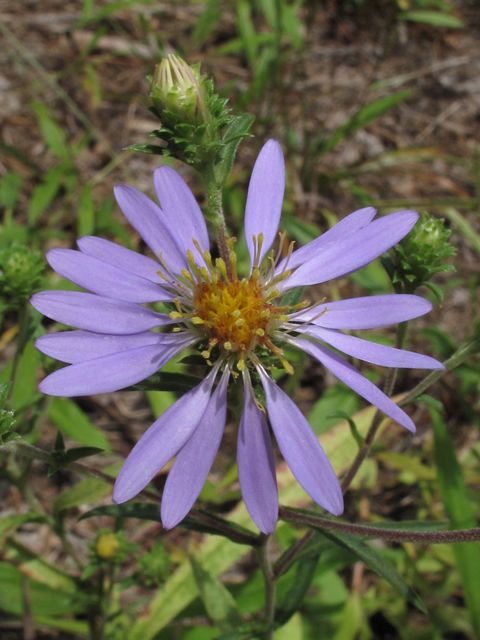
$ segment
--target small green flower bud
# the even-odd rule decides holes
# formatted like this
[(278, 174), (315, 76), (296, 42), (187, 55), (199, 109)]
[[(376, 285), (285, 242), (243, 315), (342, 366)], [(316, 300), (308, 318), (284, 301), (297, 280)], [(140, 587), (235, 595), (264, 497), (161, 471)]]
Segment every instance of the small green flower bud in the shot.
[(454, 265), (441, 263), (445, 258), (456, 253), (455, 249), (448, 241), (451, 231), (444, 228), (444, 221), (424, 212), (414, 228), (392, 251), (392, 259), (385, 265), (391, 277), (396, 290), (400, 292), (413, 293), (420, 285), (425, 285), (432, 289), (441, 300), (441, 292), (438, 286), (428, 282), (435, 273), (455, 270)]
[(194, 67), (190, 67), (183, 59), (171, 54), (156, 66), (151, 87), (151, 98), (162, 120), (168, 119), (168, 112), (177, 116), (182, 123), (195, 125), (206, 124), (207, 120), (206, 103), (206, 94), (202, 79), (198, 77), (198, 70)]
[(41, 288), (42, 280), (41, 276), (43, 269), (41, 254), (21, 245), (13, 245), (12, 247), (0, 251), (0, 297), (3, 298), (3, 305), (8, 308), (14, 308), (20, 306), (24, 301), (29, 299), (31, 295)]

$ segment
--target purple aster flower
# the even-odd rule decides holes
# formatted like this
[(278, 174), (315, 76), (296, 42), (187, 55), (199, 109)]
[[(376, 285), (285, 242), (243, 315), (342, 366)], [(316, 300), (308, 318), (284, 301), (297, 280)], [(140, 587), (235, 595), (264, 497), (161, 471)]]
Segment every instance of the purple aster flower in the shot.
[[(197, 344), (210, 369), (204, 380), (181, 398), (153, 423), (130, 453), (116, 481), (112, 500), (120, 504), (136, 496), (175, 455), (163, 495), (161, 510), (163, 526), (170, 529), (185, 517), (200, 493), (219, 446), (226, 418), (229, 377), (244, 381), (244, 406), (238, 434), (238, 464), (240, 485), (248, 511), (261, 532), (273, 533), (279, 509), (274, 461), (267, 416), (281, 452), (301, 486), (314, 501), (336, 516), (344, 511), (340, 485), (326, 455), (301, 411), (270, 377), (264, 360), (275, 358), (288, 373), (293, 371), (282, 350), (285, 343), (298, 347), (315, 358), (352, 389), (410, 431), (416, 430), (408, 415), (330, 347), (361, 360), (382, 366), (439, 369), (444, 367), (430, 357), (377, 344), (346, 334), (341, 330), (371, 329), (420, 317), (431, 309), (430, 303), (414, 295), (381, 295), (312, 305), (304, 302), (290, 307), (282, 303), (283, 294), (294, 287), (321, 283), (359, 270), (403, 238), (419, 218), (415, 211), (399, 211), (373, 221), (376, 212), (371, 206), (354, 212), (320, 237), (282, 259), (267, 255), (276, 237), (284, 192), (284, 162), (280, 144), (270, 139), (259, 153), (250, 182), (245, 215), (245, 236), (251, 263), (249, 276), (238, 277), (232, 240), (228, 242), (228, 257), (212, 260), (206, 225), (200, 209), (185, 181), (172, 169), (163, 165), (154, 172), (154, 183), (161, 208), (132, 187), (121, 185), (114, 190), (118, 203), (133, 227), (138, 231), (159, 261), (151, 259), (99, 238), (85, 236), (78, 241), (80, 252), (56, 248), (46, 255), (55, 271), (91, 292), (45, 291), (32, 296), (32, 305), (48, 317), (80, 330), (43, 336), (35, 343), (41, 351), (70, 365), (47, 376), (39, 386), (43, 393), (60, 396), (79, 396), (119, 390), (147, 378), (184, 349)], [(141, 304), (159, 301), (171, 303), (176, 310), (168, 314), (156, 313)], [(266, 407), (260, 407), (251, 382), (255, 375), (265, 391)], [(151, 330), (168, 325), (171, 331), (161, 333)]]

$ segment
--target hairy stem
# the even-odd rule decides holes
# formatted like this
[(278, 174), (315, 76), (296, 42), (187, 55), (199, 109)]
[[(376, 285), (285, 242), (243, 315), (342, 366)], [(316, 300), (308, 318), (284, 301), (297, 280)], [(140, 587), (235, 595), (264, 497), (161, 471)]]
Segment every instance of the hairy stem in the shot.
[(480, 540), (480, 528), (446, 531), (427, 532), (423, 531), (406, 531), (386, 529), (382, 528), (348, 523), (299, 512), (280, 506), (279, 517), (294, 524), (311, 526), (320, 529), (326, 529), (371, 538), (402, 542), (410, 542), (427, 544), (440, 543), (456, 543), (476, 541)]
[(263, 544), (256, 549), (257, 556), (260, 568), (262, 572), (265, 586), (265, 619), (269, 626), (263, 637), (266, 640), (274, 640), (274, 624), (275, 610), (276, 588), (269, 552), (269, 544), (270, 536), (263, 536)]

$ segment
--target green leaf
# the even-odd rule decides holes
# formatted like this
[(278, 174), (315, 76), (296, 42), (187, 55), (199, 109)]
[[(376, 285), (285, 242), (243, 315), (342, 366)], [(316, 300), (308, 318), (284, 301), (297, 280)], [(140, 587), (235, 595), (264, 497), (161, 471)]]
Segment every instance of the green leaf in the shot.
[(340, 405), (344, 412), (350, 415), (354, 414), (359, 404), (358, 396), (343, 384), (336, 384), (325, 391), (321, 397), (315, 404), (308, 418), (308, 421), (316, 435), (318, 435), (330, 430), (335, 426), (341, 422), (341, 418), (327, 419)]
[(378, 575), (389, 583), (401, 596), (405, 598), (417, 607), (421, 612), (427, 613), (425, 606), (419, 595), (408, 584), (396, 569), (376, 551), (372, 547), (356, 537), (349, 534), (335, 532), (325, 529), (321, 529), (323, 534), (339, 546), (352, 552), (363, 562)]
[(225, 631), (235, 629), (243, 624), (243, 618), (231, 594), (215, 575), (206, 570), (198, 557), (192, 556), (190, 558), (194, 579), (208, 615), (220, 630)]
[[(84, 478), (74, 486), (62, 492), (55, 501), (54, 506), (54, 513), (59, 513), (65, 510), (94, 502), (109, 495), (112, 490), (112, 485), (106, 481), (95, 478)], [(104, 472), (113, 474), (119, 469), (120, 463), (104, 469)]]
[(66, 451), (63, 456), (65, 463), (68, 464), (76, 461), (83, 458), (92, 456), (104, 452), (104, 449), (99, 448), (95, 447), (75, 447), (77, 448), (72, 448)]
[(11, 386), (11, 382), (2, 382), (4, 383), (0, 383), (0, 410), (1, 412), (4, 408), (8, 393)]
[(49, 416), (58, 428), (65, 434), (83, 444), (101, 449), (110, 452), (111, 448), (109, 441), (102, 433), (99, 428), (94, 425), (74, 401), (64, 398), (54, 397), (49, 408)]
[(17, 201), (23, 181), (23, 177), (20, 173), (9, 172), (4, 175), (0, 182), (0, 203), (7, 209), (13, 210)]
[(47, 178), (45, 182), (34, 189), (29, 205), (28, 218), (29, 224), (33, 225), (39, 216), (49, 206), (56, 196), (61, 186), (62, 181), (60, 175), (54, 174)]
[[(428, 394), (421, 394), (412, 400), (412, 403), (417, 403), (422, 402), (427, 405), (433, 408), (437, 411), (441, 413), (445, 410), (442, 403)], [(406, 406), (405, 404), (401, 406)]]
[(77, 233), (79, 237), (86, 235), (92, 235), (95, 230), (95, 207), (93, 199), (92, 189), (89, 185), (85, 185), (82, 190), (78, 206), (77, 217)]
[(137, 143), (139, 144), (134, 144), (127, 147), (126, 150), (134, 151), (149, 154), (160, 155), (164, 155), (165, 148), (158, 145), (147, 144), (143, 143)]
[(295, 579), (292, 585), (286, 594), (280, 606), (276, 609), (275, 616), (275, 622), (281, 625), (285, 624), (295, 613), (301, 605), (308, 591), (313, 580), (320, 556), (316, 555), (302, 560), (298, 563), (295, 575)]
[[(153, 521), (161, 523), (160, 508), (158, 504), (148, 503), (130, 503), (119, 505), (109, 505), (95, 508), (82, 515), (79, 519), (83, 519), (98, 516), (107, 515), (122, 518), (127, 518), (127, 517)], [(206, 514), (211, 522), (211, 527), (208, 523), (199, 522), (193, 518), (188, 516), (177, 526), (202, 533), (222, 536), (230, 539), (229, 530), (232, 529), (242, 534), (252, 537), (252, 532), (245, 528), (232, 522), (228, 522), (222, 518), (209, 513)], [(238, 540), (234, 538), (231, 540), (238, 544)], [(218, 523), (219, 527), (215, 528), (215, 523)]]
[(194, 376), (171, 372), (158, 372), (145, 380), (132, 386), (128, 389), (146, 391), (162, 391), (185, 392), (197, 386), (202, 380), (201, 378)]
[(237, 25), (245, 54), (251, 68), (254, 69), (256, 64), (258, 48), (255, 28), (252, 20), (250, 4), (247, 0), (237, 0)]
[(58, 431), (56, 437), (54, 448), (55, 452), (64, 452), (65, 450), (65, 446), (63, 437), (60, 431)]
[[(454, 444), (440, 415), (436, 410), (430, 409), (434, 435), (434, 448), (441, 495), (453, 529), (473, 528), (478, 526), (476, 517), (467, 495), (467, 491), (460, 466), (456, 457)], [(453, 548), (462, 583), (466, 604), (471, 617), (476, 636), (480, 638), (480, 591), (478, 587), (478, 579), (480, 575), (480, 547), (477, 542), (455, 544)]]
[(346, 420), (349, 425), (351, 433), (357, 444), (360, 450), (362, 448), (365, 442), (364, 438), (359, 433), (354, 420), (348, 414), (343, 411), (336, 411), (326, 416), (328, 420), (335, 419)]
[(59, 160), (70, 162), (70, 150), (66, 140), (65, 132), (51, 116), (48, 108), (43, 103), (33, 103), (32, 106), (38, 121), (42, 135), (47, 145), (51, 151)]
[(297, 51), (301, 50), (304, 44), (303, 31), (303, 25), (297, 14), (299, 4), (295, 2), (291, 4), (282, 3), (281, 10), (281, 24), (283, 33), (288, 37)]
[[(75, 603), (71, 597), (66, 597), (66, 593), (49, 587), (34, 580), (29, 579), (31, 605), (34, 618), (38, 616), (58, 616), (82, 611), (82, 607), (79, 603)], [(15, 615), (22, 615), (23, 611), (22, 585), (23, 573), (17, 568), (4, 562), (0, 562), (0, 609)]]
[(424, 282), (423, 284), (433, 292), (436, 298), (439, 305), (443, 304), (444, 295), (443, 290), (441, 286), (435, 283), (429, 282)]
[(302, 619), (299, 613), (295, 613), (290, 620), (286, 624), (275, 631), (275, 640), (303, 640), (305, 636), (303, 628)]
[(205, 10), (198, 19), (193, 32), (192, 37), (198, 47), (204, 44), (210, 35), (215, 29), (222, 16), (222, 13), (220, 9), (218, 0), (208, 0)]
[(364, 106), (333, 132), (326, 142), (322, 144), (318, 150), (319, 153), (326, 153), (332, 150), (338, 143), (352, 135), (359, 130), (364, 128), (373, 121), (395, 106), (412, 96), (414, 92), (413, 90), (404, 90), (380, 98)]
[(433, 26), (437, 26), (451, 28), (462, 28), (465, 26), (462, 20), (450, 14), (436, 11), (430, 11), (409, 11), (401, 13), (397, 16), (399, 20), (407, 20), (429, 24)]
[(354, 591), (350, 595), (342, 612), (341, 622), (339, 627), (332, 640), (355, 640), (360, 632), (362, 627), (362, 620), (363, 620), (361, 599), (358, 591)]
[[(41, 396), (37, 392), (37, 367), (39, 356), (38, 350), (34, 347), (33, 342), (28, 342), (20, 358), (14, 383), (10, 401), (10, 405), (13, 410), (17, 412), (30, 407), (36, 398)], [(0, 384), (9, 381), (12, 369), (12, 360), (10, 360), (0, 374)]]
[(221, 163), (216, 168), (216, 179), (218, 184), (223, 186), (229, 175), (233, 166), (237, 150), (240, 143), (243, 138), (251, 134), (248, 133), (256, 117), (251, 114), (246, 113), (236, 117), (227, 129), (224, 135), (223, 140), (225, 146), (223, 150)]
[(0, 518), (0, 546), (3, 546), (5, 540), (13, 534), (19, 527), (28, 522), (35, 522), (44, 521), (44, 517), (31, 513), (25, 514), (16, 514), (10, 515)]

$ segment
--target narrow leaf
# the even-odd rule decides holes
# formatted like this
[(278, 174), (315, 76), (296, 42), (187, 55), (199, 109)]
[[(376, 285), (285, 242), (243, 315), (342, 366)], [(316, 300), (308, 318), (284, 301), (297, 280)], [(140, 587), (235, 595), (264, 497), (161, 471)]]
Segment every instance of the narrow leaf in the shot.
[(242, 625), (243, 619), (241, 614), (231, 594), (215, 575), (213, 575), (203, 567), (199, 557), (192, 556), (190, 559), (192, 567), (194, 579), (208, 615), (216, 625), (223, 631), (233, 630)]
[(302, 560), (298, 563), (295, 575), (295, 579), (292, 585), (286, 594), (280, 606), (276, 609), (275, 616), (275, 622), (281, 625), (285, 624), (295, 613), (301, 605), (308, 591), (313, 580), (320, 556), (318, 554)]
[(398, 19), (403, 20), (407, 20), (429, 24), (435, 26), (450, 28), (463, 28), (465, 25), (462, 20), (450, 14), (437, 11), (427, 11), (409, 11), (399, 14)]
[(105, 436), (101, 433), (100, 429), (93, 424), (75, 402), (66, 398), (54, 397), (49, 408), (49, 416), (59, 429), (65, 434), (83, 444), (96, 447), (107, 451), (111, 451), (110, 443)]
[[(474, 511), (467, 497), (467, 491), (460, 466), (457, 459), (454, 446), (446, 427), (439, 413), (433, 409), (430, 410), (434, 434), (434, 448), (441, 495), (453, 529), (472, 528), (478, 526)], [(476, 636), (480, 639), (480, 591), (478, 587), (478, 581), (480, 574), (480, 547), (477, 542), (456, 544), (453, 548), (464, 591), (465, 601), (471, 617)]]
[(372, 547), (356, 537), (349, 534), (334, 532), (326, 529), (322, 529), (322, 533), (328, 538), (338, 545), (352, 552), (363, 562), (378, 575), (389, 583), (401, 596), (405, 598), (417, 607), (421, 612), (427, 613), (426, 607), (418, 594), (408, 584), (396, 569), (376, 551)]
[(235, 118), (226, 131), (223, 140), (225, 144), (222, 155), (222, 161), (216, 169), (216, 177), (219, 185), (223, 185), (227, 179), (232, 169), (238, 147), (242, 139), (247, 136), (255, 118), (252, 114), (245, 113)]

